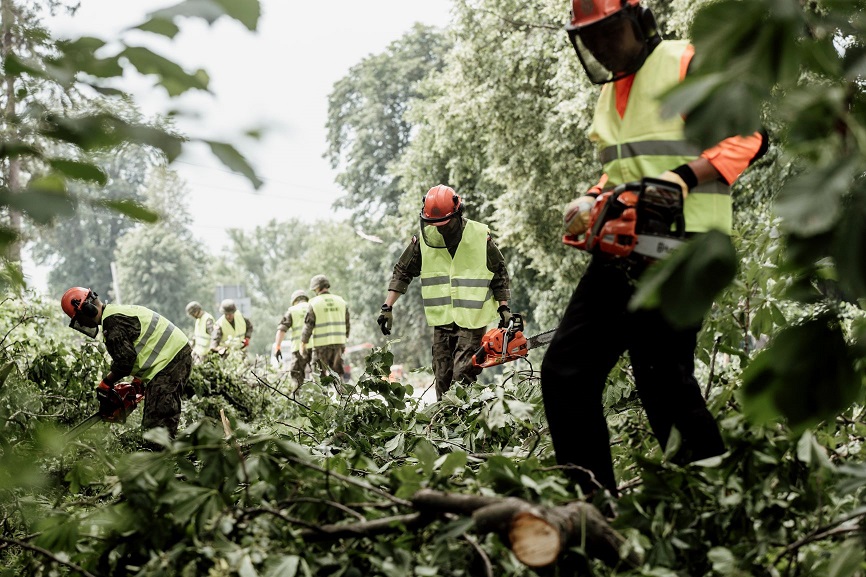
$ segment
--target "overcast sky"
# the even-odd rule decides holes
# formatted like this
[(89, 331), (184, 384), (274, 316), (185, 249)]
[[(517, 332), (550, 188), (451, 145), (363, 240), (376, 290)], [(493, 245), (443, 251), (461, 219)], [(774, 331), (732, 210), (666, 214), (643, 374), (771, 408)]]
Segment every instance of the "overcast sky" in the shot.
[[(417, 22), (444, 27), (449, 20), (450, 0), (369, 0), (365, 2), (339, 0), (335, 2), (284, 0), (262, 0), (262, 15), (257, 32), (251, 33), (239, 23), (224, 17), (210, 27), (197, 20), (180, 20), (181, 32), (174, 40), (154, 43), (151, 35), (124, 32), (127, 43), (143, 43), (190, 69), (203, 68), (210, 74), (212, 95), (200, 93), (172, 101), (148, 79), (126, 78), (123, 88), (133, 93), (146, 115), (162, 113), (174, 107), (199, 116), (178, 122), (186, 134), (231, 141), (248, 157), (266, 184), (256, 193), (245, 179), (231, 174), (201, 145), (194, 146), (173, 165), (192, 189), (188, 204), (194, 218), (194, 234), (216, 252), (225, 240), (224, 230), (233, 227), (251, 229), (273, 218), (286, 219), (295, 216), (308, 220), (338, 218), (330, 206), (341, 193), (334, 181), (335, 174), (322, 156), (325, 150), (327, 98), (334, 83), (367, 55), (380, 52)], [(107, 40), (115, 39), (122, 30), (142, 22), (150, 10), (177, 4), (180, 0), (83, 0), (75, 16), (62, 15), (47, 21), (53, 32), (62, 36), (92, 35)], [(266, 128), (266, 137), (257, 143), (240, 137), (244, 129)]]

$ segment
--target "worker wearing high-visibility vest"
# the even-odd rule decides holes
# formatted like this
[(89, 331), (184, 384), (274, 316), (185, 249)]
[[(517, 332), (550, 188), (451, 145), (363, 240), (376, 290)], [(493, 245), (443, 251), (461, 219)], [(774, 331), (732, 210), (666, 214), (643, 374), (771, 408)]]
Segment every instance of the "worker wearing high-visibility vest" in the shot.
[(186, 305), (186, 313), (195, 320), (192, 346), (193, 348), (193, 358), (195, 363), (200, 363), (209, 350), (215, 321), (213, 316), (209, 313), (204, 311), (200, 303), (196, 301), (192, 301)]
[[(301, 335), (300, 353), (305, 356), (310, 348), (312, 352), (312, 366), (324, 376), (330, 369), (337, 377), (339, 382), (343, 379), (344, 371), (342, 357), (350, 330), (350, 314), (345, 300), (340, 296), (330, 293), (330, 283), (326, 276), (319, 274), (311, 278), (310, 290), (315, 292), (316, 296), (310, 300)], [(338, 391), (342, 390), (338, 384)]]
[(232, 299), (225, 299), (221, 302), (220, 309), (223, 315), (216, 321), (212, 336), (210, 346), (210, 350), (225, 354), (229, 349), (244, 350), (248, 347), (253, 330), (252, 322), (239, 312), (235, 303)]
[(172, 437), (177, 432), (181, 411), (181, 394), (188, 381), (192, 365), (192, 351), (185, 334), (164, 317), (145, 306), (104, 304), (92, 290), (82, 287), (73, 287), (66, 291), (61, 300), (62, 309), (72, 320), (69, 326), (94, 339), (102, 327), (106, 349), (112, 360), (109, 373), (105, 375), (97, 387), (97, 397), (100, 401), (100, 413), (107, 418), (116, 407), (112, 405), (111, 394), (116, 383), (128, 375), (140, 380), (144, 388), (144, 410), (141, 424), (143, 429), (165, 427)]
[[(675, 426), (681, 441), (673, 461), (682, 464), (718, 455), (726, 451), (718, 426), (707, 408), (694, 374), (694, 355), (699, 325), (684, 328), (672, 325), (658, 309), (628, 310), (637, 279), (649, 264), (638, 255), (612, 256), (602, 252), (595, 254), (572, 296), (544, 358), (541, 371), (544, 405), (557, 461), (586, 494), (595, 494), (606, 508), (617, 491), (602, 400), (607, 376), (627, 349), (638, 391), (654, 435), (664, 450)], [(730, 186), (744, 169), (766, 151), (766, 136), (760, 133), (729, 138), (706, 150), (686, 139), (682, 116), (662, 114), (661, 98), (685, 78), (694, 51), (687, 41), (663, 41), (651, 10), (639, 0), (572, 0), (572, 20), (567, 30), (578, 56), (592, 83), (603, 84), (588, 135), (598, 148), (603, 174), (599, 183), (565, 207), (566, 234), (574, 236), (585, 234), (596, 198), (602, 191), (647, 177), (665, 180), (682, 190), (685, 231), (688, 238), (712, 230), (730, 233), (732, 221)]]
[(423, 199), (420, 216), (421, 240), (415, 235), (396, 265), (378, 321), (383, 334), (390, 335), (393, 321), (393, 305), (406, 290), (414, 277), (421, 276), (421, 292), (427, 324), (434, 327), (432, 357), (437, 401), (448, 391), (453, 381), (474, 382), (482, 370), (472, 364), (472, 356), (478, 349), (488, 325), (499, 318), (500, 326), (507, 326), (511, 313), (507, 303), (510, 297), (509, 278), (504, 258), (492, 240), (487, 226), (462, 217), (464, 207), (460, 197), (451, 187), (439, 185), (430, 189)]
[(301, 355), (301, 335), (307, 313), (310, 307), (308, 298), (304, 290), (298, 289), (291, 296), (291, 304), (279, 323), (275, 337), (274, 354), (277, 361), (282, 362), (283, 357), (281, 349), (285, 336), (289, 331), (291, 342), (291, 356), (289, 362), (289, 368), (290, 374), (297, 387), (300, 387), (303, 383), (306, 372), (310, 364), (310, 353)]

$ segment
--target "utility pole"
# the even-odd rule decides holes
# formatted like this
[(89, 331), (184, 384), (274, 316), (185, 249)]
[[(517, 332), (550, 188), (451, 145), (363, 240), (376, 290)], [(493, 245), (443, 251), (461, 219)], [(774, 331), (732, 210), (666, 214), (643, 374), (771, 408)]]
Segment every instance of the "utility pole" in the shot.
[(123, 304), (120, 291), (119, 278), (115, 261), (111, 261), (110, 266), (115, 304)]

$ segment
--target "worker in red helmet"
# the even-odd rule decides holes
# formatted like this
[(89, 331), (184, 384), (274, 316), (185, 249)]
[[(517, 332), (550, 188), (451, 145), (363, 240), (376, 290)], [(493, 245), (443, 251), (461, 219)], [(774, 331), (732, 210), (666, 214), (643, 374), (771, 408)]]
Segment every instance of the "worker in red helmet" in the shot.
[(100, 414), (110, 415), (114, 409), (111, 392), (117, 382), (129, 375), (141, 380), (145, 388), (145, 394), (142, 429), (165, 427), (172, 437), (177, 433), (181, 410), (181, 393), (189, 378), (192, 365), (192, 351), (185, 333), (159, 314), (143, 306), (103, 303), (95, 292), (87, 288), (73, 287), (66, 291), (61, 300), (62, 309), (71, 318), (70, 327), (94, 339), (102, 326), (106, 349), (112, 360), (109, 373), (105, 375), (97, 387), (97, 397), (100, 401)]
[(472, 364), (472, 356), (478, 349), (488, 324), (499, 318), (500, 326), (507, 326), (511, 313), (507, 303), (510, 297), (509, 278), (504, 258), (492, 240), (487, 226), (464, 217), (462, 199), (451, 187), (439, 185), (430, 189), (423, 198), (420, 219), (421, 240), (415, 235), (395, 266), (385, 301), (381, 308), (378, 323), (383, 334), (390, 335), (393, 321), (393, 306), (415, 277), (421, 276), (421, 291), (426, 319), (429, 325), (434, 327), (432, 358), (437, 400), (443, 396), (453, 381), (474, 382), (481, 370)]
[[(557, 331), (547, 351), (542, 366), (542, 392), (556, 457), (586, 494), (617, 495), (602, 397), (607, 377), (624, 351), (629, 350), (636, 386), (653, 432), (661, 447), (666, 448), (674, 426), (682, 439), (674, 460), (681, 464), (721, 454), (725, 449), (718, 426), (707, 408), (694, 375), (694, 353), (699, 326), (678, 329), (666, 321), (658, 310), (629, 311), (627, 306), (646, 262), (596, 253), (564, 312)], [(597, 195), (621, 184), (652, 176), (666, 180), (683, 190), (686, 235), (690, 237), (711, 230), (731, 231), (732, 209), (730, 186), (743, 171), (766, 151), (766, 134), (734, 136), (705, 151), (686, 138), (683, 117), (662, 115), (659, 97), (685, 79), (694, 51), (687, 40), (663, 40), (651, 10), (638, 0), (573, 0), (568, 35), (591, 82), (602, 85), (589, 135), (598, 148), (603, 173), (598, 183), (565, 207), (566, 233), (576, 236), (585, 233)]]

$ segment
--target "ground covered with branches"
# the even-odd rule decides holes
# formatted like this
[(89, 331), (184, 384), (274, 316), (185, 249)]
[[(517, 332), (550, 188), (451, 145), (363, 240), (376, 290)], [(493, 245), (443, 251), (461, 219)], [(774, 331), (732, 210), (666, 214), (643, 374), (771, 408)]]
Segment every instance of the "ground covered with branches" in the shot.
[[(606, 397), (615, 462), (624, 493), (613, 526), (625, 539), (619, 564), (607, 565), (587, 554), (587, 542), (571, 542), (552, 566), (531, 569), (518, 561), (504, 534), (480, 532), (470, 516), (419, 513), (418, 496), (422, 490), (483, 497), (513, 497), (551, 508), (579, 498), (554, 460), (545, 427), (537, 374), (522, 363), (480, 385), (454, 387), (439, 403), (421, 404), (410, 386), (386, 380), (393, 355), (379, 348), (367, 358), (364, 374), (340, 396), (330, 382), (309, 382), (293, 395), (289, 379), (262, 363), (210, 362), (195, 368), (186, 397), (180, 435), (172, 441), (159, 429), (141, 437), (138, 410), (125, 425), (98, 424), (72, 441), (64, 433), (95, 410), (93, 387), (106, 367), (101, 344), (74, 338), (48, 303), (29, 298), (4, 300), (0, 326), (0, 575), (386, 575), (572, 575), (576, 574), (711, 575), (862, 575), (865, 468), (858, 459), (866, 429), (860, 405), (798, 436), (781, 424), (754, 427), (741, 414), (735, 363), (717, 367), (708, 390), (710, 408), (719, 418), (730, 451), (720, 458), (683, 468), (668, 463), (650, 434), (625, 366), (614, 374)], [(623, 561), (631, 555), (643, 560), (637, 569)]]

